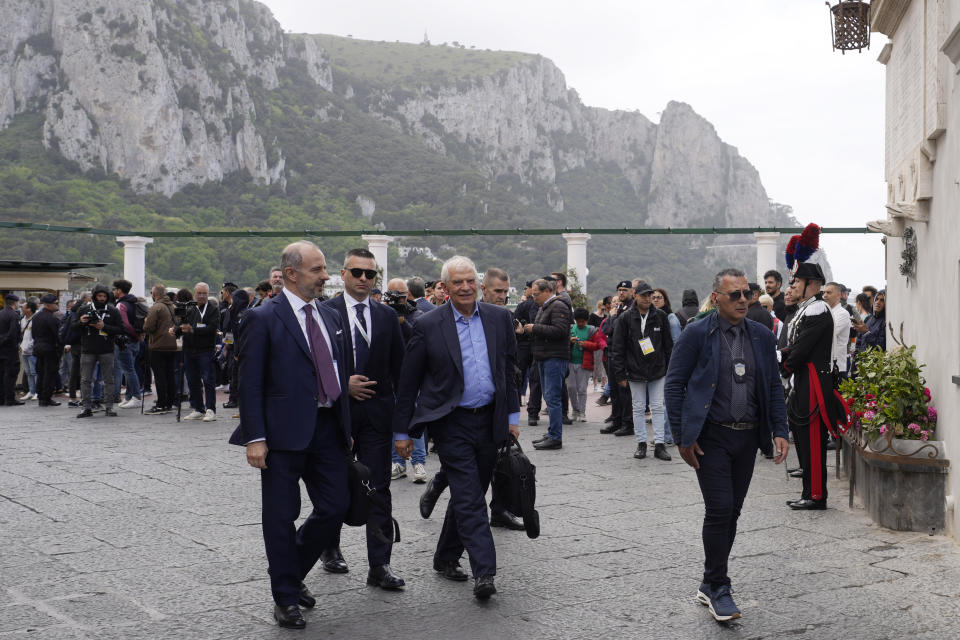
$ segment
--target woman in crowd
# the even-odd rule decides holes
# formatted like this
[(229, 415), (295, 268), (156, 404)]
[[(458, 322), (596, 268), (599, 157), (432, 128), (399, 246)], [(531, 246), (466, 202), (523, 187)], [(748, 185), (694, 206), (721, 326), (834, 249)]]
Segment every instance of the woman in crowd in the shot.
[(653, 305), (662, 311), (667, 315), (672, 339), (675, 343), (679, 338), (682, 328), (681, 322), (673, 311), (667, 291), (662, 288), (655, 288), (651, 296), (651, 301)]
[(36, 400), (38, 398), (37, 391), (37, 375), (36, 368), (37, 358), (34, 354), (33, 349), (32, 323), (34, 314), (38, 311), (38, 304), (34, 298), (30, 298), (25, 304), (23, 310), (24, 314), (20, 321), (21, 335), (20, 349), (22, 366), (28, 386), (28, 393), (21, 397), (20, 401)]

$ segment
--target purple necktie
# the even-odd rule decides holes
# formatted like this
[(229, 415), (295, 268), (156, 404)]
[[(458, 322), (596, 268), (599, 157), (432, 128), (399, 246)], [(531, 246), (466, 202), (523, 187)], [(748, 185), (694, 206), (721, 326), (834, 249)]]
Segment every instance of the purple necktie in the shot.
[(319, 326), (312, 313), (312, 303), (303, 307), (306, 317), (306, 327), (311, 350), (317, 371), (320, 403), (324, 404), (335, 401), (339, 397), (341, 390), (327, 343)]

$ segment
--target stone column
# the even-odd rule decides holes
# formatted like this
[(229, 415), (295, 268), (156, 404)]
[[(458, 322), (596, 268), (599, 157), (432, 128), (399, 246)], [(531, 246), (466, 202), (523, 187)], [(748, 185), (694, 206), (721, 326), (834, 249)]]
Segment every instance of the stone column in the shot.
[(124, 246), (124, 278), (132, 283), (131, 294), (138, 297), (145, 296), (145, 249), (146, 245), (153, 242), (152, 238), (137, 236), (123, 236), (115, 239)]
[(587, 294), (587, 278), (589, 271), (587, 267), (587, 262), (586, 245), (591, 236), (587, 233), (565, 233), (561, 235), (567, 241), (567, 265), (568, 269), (573, 269), (579, 281), (583, 293)]
[(776, 232), (755, 232), (754, 235), (757, 243), (756, 250), (756, 260), (757, 278), (756, 282), (763, 288), (763, 274), (767, 271), (773, 269), (777, 269), (777, 250), (780, 233)]
[(387, 266), (388, 260), (388, 244), (395, 239), (391, 236), (375, 234), (377, 235), (361, 235), (362, 240), (368, 243), (368, 248), (375, 257), (378, 267), (381, 271), (382, 282), (380, 288), (384, 290), (389, 279)]

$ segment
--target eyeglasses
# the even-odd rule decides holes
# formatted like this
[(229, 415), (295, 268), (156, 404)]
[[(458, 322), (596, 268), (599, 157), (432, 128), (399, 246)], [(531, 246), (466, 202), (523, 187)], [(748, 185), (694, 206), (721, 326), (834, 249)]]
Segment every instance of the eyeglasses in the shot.
[(659, 300), (663, 299), (663, 296), (659, 294), (656, 294), (651, 296), (651, 298), (655, 300)]
[(368, 280), (373, 280), (377, 277), (378, 273), (376, 270), (366, 270), (359, 268), (352, 268), (348, 270), (354, 278), (359, 278), (364, 275)]
[(737, 290), (729, 292), (725, 292), (715, 291), (720, 295), (726, 295), (730, 300), (734, 302), (738, 301), (742, 297), (745, 299), (749, 299), (752, 295), (750, 290), (748, 289), (746, 290)]

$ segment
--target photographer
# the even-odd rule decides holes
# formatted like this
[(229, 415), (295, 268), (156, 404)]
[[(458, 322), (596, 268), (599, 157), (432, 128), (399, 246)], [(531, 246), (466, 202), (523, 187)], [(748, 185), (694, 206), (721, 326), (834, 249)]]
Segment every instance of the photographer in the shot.
[(382, 302), (391, 308), (397, 313), (404, 342), (408, 341), (418, 318), (425, 314), (409, 298), (408, 286), (402, 278), (396, 278), (388, 281), (387, 290), (383, 296)]
[(76, 417), (85, 418), (92, 416), (93, 396), (93, 382), (95, 366), (99, 364), (106, 386), (104, 398), (106, 416), (113, 417), (117, 415), (113, 408), (113, 401), (116, 393), (114, 379), (114, 338), (123, 334), (122, 320), (116, 308), (108, 302), (109, 292), (104, 285), (96, 285), (93, 290), (93, 302), (81, 306), (77, 311), (77, 317), (74, 326), (81, 334), (81, 393), (84, 410)]
[(193, 410), (183, 420), (201, 420), (205, 422), (216, 421), (216, 372), (214, 355), (219, 323), (219, 310), (217, 304), (209, 299), (209, 286), (201, 281), (195, 285), (194, 300), (186, 303), (177, 303), (175, 311), (177, 326), (170, 329), (171, 336), (183, 337), (184, 364), (190, 396), (190, 403)]

